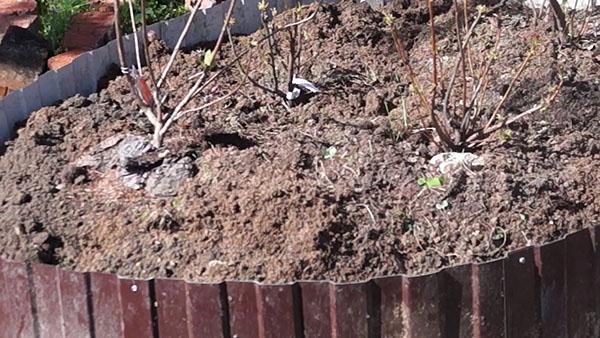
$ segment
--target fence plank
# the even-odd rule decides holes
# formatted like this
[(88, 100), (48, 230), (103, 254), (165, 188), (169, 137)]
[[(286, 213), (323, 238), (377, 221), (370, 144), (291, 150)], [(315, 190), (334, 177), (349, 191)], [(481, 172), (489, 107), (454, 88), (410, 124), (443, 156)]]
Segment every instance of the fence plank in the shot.
[[(593, 290), (595, 290), (594, 295), (596, 297), (595, 312), (596, 316), (600, 316), (600, 226), (596, 226), (589, 229), (590, 237), (591, 237), (594, 251), (594, 262), (595, 260), (594, 269), (594, 283)], [(595, 336), (600, 336), (600, 331), (599, 334)]]
[(367, 292), (366, 283), (356, 283), (352, 284), (332, 285), (333, 294), (332, 325), (332, 335), (337, 338), (348, 337), (368, 337), (367, 298)]
[(380, 310), (380, 316), (379, 320), (381, 326), (379, 334), (380, 335), (374, 334), (375, 336), (388, 337), (401, 337), (405, 335), (404, 328), (404, 323), (407, 319), (401, 305), (402, 301), (402, 279), (399, 275), (398, 277), (378, 278), (373, 281), (379, 290)]
[(294, 289), (292, 285), (259, 285), (258, 290), (259, 296), (257, 300), (259, 321), (260, 336), (273, 338), (284, 337), (300, 337), (302, 333), (300, 308), (298, 302), (299, 298), (294, 299)]
[(31, 268), (38, 320), (40, 329), (40, 338), (50, 338), (55, 337), (59, 332), (62, 336), (63, 329), (58, 284), (58, 270), (56, 266), (40, 264), (33, 264)]
[(184, 281), (172, 279), (157, 279), (155, 282), (156, 298), (157, 303), (158, 327), (159, 334), (161, 338), (165, 337), (182, 338), (189, 337), (188, 333), (187, 304), (186, 286)]
[(332, 328), (331, 315), (332, 301), (330, 298), (330, 284), (326, 282), (299, 282), (301, 290), (302, 306), (304, 333), (305, 337), (322, 337), (324, 338), (331, 337), (331, 326)]
[(92, 333), (93, 325), (89, 318), (90, 310), (88, 307), (88, 288), (84, 274), (63, 269), (59, 269), (58, 272), (60, 296), (60, 300), (63, 318), (64, 336), (66, 338), (70, 337), (79, 338), (91, 337)]
[(444, 334), (449, 337), (463, 337), (468, 338), (473, 337), (472, 317), (473, 315), (472, 307), (473, 303), (472, 272), (472, 264), (453, 267), (445, 270), (441, 272), (442, 284), (439, 286), (443, 289), (442, 296), (442, 311), (445, 316)]
[(26, 264), (19, 262), (13, 262), (0, 260), (0, 328), (2, 328), (1, 335), (4, 337), (34, 337), (38, 335), (33, 314), (31, 292)]
[(541, 334), (541, 317), (539, 305), (539, 291), (537, 285), (537, 274), (534, 262), (533, 248), (529, 247), (510, 253), (504, 261), (505, 293), (506, 321), (507, 337), (539, 337)]
[(413, 337), (442, 337), (442, 331), (445, 326), (443, 313), (440, 304), (440, 297), (439, 286), (440, 288), (439, 274), (428, 275), (413, 277), (403, 277), (403, 294), (402, 299), (403, 305), (408, 311), (406, 331), (408, 336)]
[(229, 316), (232, 336), (245, 337), (251, 338), (252, 337), (260, 337), (257, 316), (257, 305), (256, 284), (247, 282), (227, 282), (227, 289), (229, 305)]
[(599, 333), (598, 329), (599, 325), (599, 314), (595, 313), (596, 300), (595, 293), (589, 291), (594, 290), (595, 279), (594, 252), (589, 231), (579, 231), (566, 237), (567, 297), (568, 331), (568, 337), (597, 337)]
[(228, 320), (229, 320), (227, 307), (228, 307), (225, 284), (207, 284), (187, 283), (187, 290), (189, 301), (189, 313), (190, 337), (230, 337), (229, 331)]
[(489, 262), (482, 264), (474, 264), (472, 268), (473, 300), (473, 328), (474, 332), (473, 336), (477, 338), (482, 337), (505, 337), (505, 309), (504, 305), (505, 301), (504, 288), (504, 260), (498, 260)]
[(567, 328), (566, 278), (565, 280), (566, 268), (565, 264), (566, 254), (566, 249), (565, 242), (561, 240), (556, 242), (547, 244), (536, 248), (534, 253), (537, 270), (540, 277), (540, 294), (542, 326), (542, 337), (568, 337)]
[(94, 327), (97, 338), (103, 337), (110, 338), (114, 338), (123, 337), (123, 316), (120, 295), (119, 280), (117, 276), (113, 274), (97, 273), (90, 273), (90, 290), (92, 298), (92, 312), (94, 320)]
[(126, 338), (149, 337), (153, 337), (154, 333), (154, 329), (151, 306), (153, 305), (151, 301), (150, 294), (149, 282), (145, 280), (120, 279), (119, 284), (123, 317), (123, 336)]

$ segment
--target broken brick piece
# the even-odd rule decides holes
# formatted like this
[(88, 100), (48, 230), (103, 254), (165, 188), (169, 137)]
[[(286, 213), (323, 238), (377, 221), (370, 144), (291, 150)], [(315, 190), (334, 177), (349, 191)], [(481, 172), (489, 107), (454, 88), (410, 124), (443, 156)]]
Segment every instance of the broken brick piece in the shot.
[(71, 63), (72, 61), (80, 55), (86, 51), (83, 50), (72, 50), (56, 55), (47, 60), (49, 70), (56, 70)]
[(111, 11), (93, 11), (89, 12), (80, 13), (72, 17), (70, 23), (69, 27), (65, 35), (63, 45), (68, 50), (91, 50), (100, 47), (114, 37), (114, 13)]

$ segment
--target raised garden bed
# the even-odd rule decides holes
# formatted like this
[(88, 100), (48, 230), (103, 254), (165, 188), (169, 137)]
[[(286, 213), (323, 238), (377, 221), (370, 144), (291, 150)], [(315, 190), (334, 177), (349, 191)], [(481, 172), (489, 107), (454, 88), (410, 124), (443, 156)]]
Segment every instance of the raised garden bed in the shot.
[[(140, 113), (124, 78), (118, 77), (97, 94), (73, 98), (34, 113), (0, 157), (0, 241), (2, 258), (58, 265), (72, 270), (106, 272), (139, 278), (168, 277), (215, 283), (235, 279), (276, 283), (306, 280), (353, 282), (398, 274), (419, 275), (459, 264), (494, 260), (525, 246), (548, 242), (593, 225), (600, 214), (600, 191), (595, 184), (599, 164), (597, 64), (591, 50), (557, 46), (554, 34), (534, 25), (525, 8), (506, 6), (496, 11), (504, 26), (497, 53), (501, 56), (492, 68), (491, 93), (483, 99), (497, 102), (530, 49), (529, 39), (534, 35), (545, 43), (524, 71), (501, 114), (511, 117), (534, 106), (563, 76), (563, 86), (550, 108), (531, 114), (489, 138), (489, 143), (469, 150), (485, 163), (477, 170), (457, 170), (441, 176), (428, 160), (445, 150), (423, 134), (399, 133), (404, 101), (408, 118), (414, 118), (416, 99), (408, 93), (410, 79), (400, 61), (381, 13), (348, 1), (336, 5), (312, 6), (318, 15), (305, 28), (303, 77), (317, 83), (323, 90), (287, 111), (279, 100), (246, 83), (238, 93), (213, 108), (183, 120), (168, 133), (163, 146), (170, 154), (159, 160), (148, 157), (149, 167), (185, 160), (192, 174), (170, 197), (156, 197), (157, 187), (148, 179), (140, 191), (125, 187), (105, 150), (115, 147), (130, 135), (146, 136), (151, 129)], [(470, 300), (451, 296), (454, 279), (465, 292), (484, 267), (496, 272), (498, 287), (477, 285), (477, 300), (506, 300), (498, 317), (517, 324), (520, 317), (551, 322), (542, 308), (544, 298), (536, 276), (545, 283), (561, 273), (543, 272), (544, 252), (564, 260), (556, 271), (590, 275), (583, 286), (593, 287), (598, 274), (594, 231), (585, 230), (550, 249), (526, 249), (494, 263), (452, 269), (447, 273), (415, 278), (394, 278), (391, 289), (402, 286), (397, 304), (438, 304), (436, 311), (423, 310), (423, 316), (378, 318), (379, 322), (365, 321), (367, 332), (375, 337), (397, 320), (422, 320), (390, 332), (412, 332), (414, 336), (428, 336), (446, 325), (473, 325), (470, 316), (483, 315), (473, 304), (457, 318), (436, 321), (428, 332), (425, 318)], [(390, 4), (387, 9), (401, 24), (401, 33), (409, 47), (414, 69), (425, 79), (431, 66), (427, 8), (423, 5)], [(565, 320), (564, 333), (577, 325), (595, 333), (597, 304), (576, 293), (576, 281), (562, 276), (562, 298), (576, 314), (590, 314), (584, 323)], [(191, 85), (187, 76), (200, 69), (203, 48), (179, 56), (168, 85), (173, 103), (184, 93), (178, 89)], [(436, 6), (440, 55), (455, 57), (453, 37), (454, 18), (449, 1), (437, 1)], [(364, 315), (375, 316), (386, 294), (369, 291), (372, 284), (356, 284), (364, 298)], [(241, 59), (250, 76), (261, 79), (268, 73), (263, 53), (257, 50)], [(483, 54), (494, 35), (493, 21), (483, 21), (475, 29), (474, 50)], [(243, 79), (233, 68), (209, 95), (229, 92)], [(283, 287), (290, 301), (306, 315), (310, 305), (298, 306), (297, 288)], [(162, 64), (169, 58), (164, 46), (159, 40), (150, 47)], [(143, 282), (144, 301), (157, 299), (155, 282)], [(441, 187), (422, 187), (418, 179), (440, 177)], [(249, 47), (256, 35), (234, 39), (240, 49)], [(255, 288), (236, 290), (236, 283), (227, 283), (227, 292), (254, 294)], [(293, 310), (290, 315), (302, 327), (312, 327)], [(233, 59), (230, 46), (223, 47), (223, 60)], [(447, 303), (432, 301), (443, 288)], [(573, 300), (583, 300), (585, 310), (575, 309)], [(482, 298), (480, 289), (498, 292)], [(79, 164), (93, 156), (95, 165)], [(299, 288), (305, 296), (310, 294), (310, 286)], [(494, 333), (510, 334), (500, 325)], [(540, 333), (541, 323), (528, 328)]]

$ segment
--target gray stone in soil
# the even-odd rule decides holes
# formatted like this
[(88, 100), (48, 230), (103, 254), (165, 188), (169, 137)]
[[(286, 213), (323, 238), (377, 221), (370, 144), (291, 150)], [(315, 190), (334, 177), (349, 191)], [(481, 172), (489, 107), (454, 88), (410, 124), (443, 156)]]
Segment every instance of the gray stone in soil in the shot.
[(119, 144), (118, 151), (117, 153), (119, 161), (119, 166), (127, 166), (133, 161), (139, 158), (145, 154), (152, 149), (151, 144), (144, 137), (138, 136), (126, 136)]
[(92, 153), (81, 157), (74, 163), (78, 167), (88, 167), (104, 172), (115, 168), (119, 180), (126, 186), (134, 190), (145, 189), (150, 195), (163, 197), (175, 195), (182, 181), (194, 175), (196, 170), (193, 159), (189, 157), (173, 158), (164, 158), (155, 151), (146, 137), (132, 135), (110, 137), (99, 144)]
[(188, 157), (183, 157), (176, 161), (167, 163), (167, 161), (151, 172), (146, 183), (146, 187), (145, 190), (153, 196), (167, 197), (176, 195), (179, 187), (184, 180), (193, 176), (195, 170), (195, 166), (192, 159)]

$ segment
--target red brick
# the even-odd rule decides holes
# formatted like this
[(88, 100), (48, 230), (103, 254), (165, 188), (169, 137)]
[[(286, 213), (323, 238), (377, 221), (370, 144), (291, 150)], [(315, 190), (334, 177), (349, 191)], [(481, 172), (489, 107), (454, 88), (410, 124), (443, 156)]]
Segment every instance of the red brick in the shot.
[(47, 63), (50, 70), (56, 70), (71, 63), (71, 62), (81, 54), (85, 52), (84, 50), (72, 50), (54, 56), (49, 59)]
[(92, 11), (78, 14), (72, 17), (70, 23), (69, 27), (65, 35), (63, 45), (68, 50), (90, 50), (101, 46), (114, 37), (114, 13), (111, 11)]
[(37, 16), (35, 15), (37, 4), (35, 0), (0, 0), (0, 40), (10, 26), (16, 26), (27, 29), (31, 27), (32, 31), (36, 31), (38, 27), (37, 24), (38, 23)]
[(0, 0), (0, 15), (14, 15), (14, 14), (18, 15), (28, 13), (34, 13), (37, 7), (37, 4), (35, 0)]

